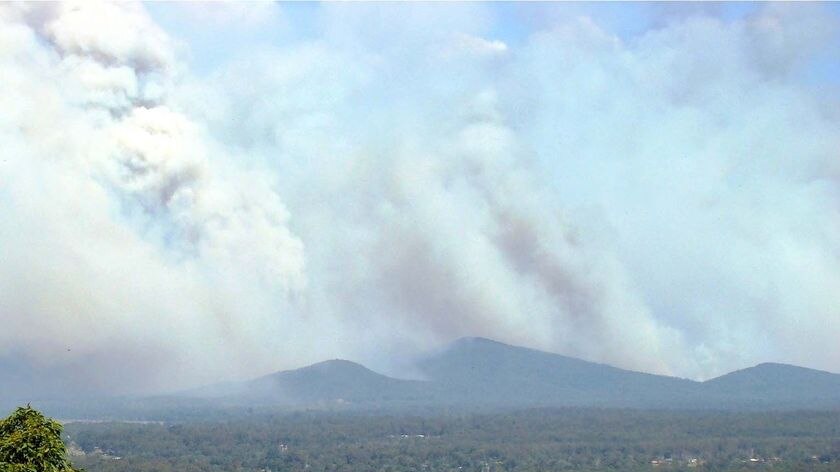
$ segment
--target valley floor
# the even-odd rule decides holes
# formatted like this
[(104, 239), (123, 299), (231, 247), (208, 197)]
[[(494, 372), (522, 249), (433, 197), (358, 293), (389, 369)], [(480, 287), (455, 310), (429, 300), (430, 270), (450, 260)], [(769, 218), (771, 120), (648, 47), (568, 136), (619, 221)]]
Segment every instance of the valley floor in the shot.
[(652, 471), (663, 470), (722, 471), (840, 471), (840, 412), (781, 412), (743, 413), (576, 409), (552, 409), (489, 414), (440, 414), (417, 416), (377, 414), (313, 412), (238, 418), (221, 421), (196, 421), (173, 424), (68, 423), (65, 438), (72, 450), (74, 464), (91, 472), (144, 471), (422, 471)]

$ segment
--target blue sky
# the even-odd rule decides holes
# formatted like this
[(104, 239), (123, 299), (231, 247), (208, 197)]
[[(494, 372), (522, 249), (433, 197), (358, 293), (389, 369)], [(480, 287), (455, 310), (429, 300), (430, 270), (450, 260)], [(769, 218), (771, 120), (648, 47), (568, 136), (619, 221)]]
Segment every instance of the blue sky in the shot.
[[(587, 16), (601, 27), (625, 41), (629, 41), (676, 18), (692, 15), (709, 15), (729, 22), (743, 20), (767, 5), (760, 2), (714, 2), (692, 3), (668, 2), (489, 2), (480, 5), (479, 9), (489, 17), (483, 32), (487, 37), (500, 40), (514, 47), (520, 44), (536, 31), (552, 28), (552, 24), (574, 16)], [(146, 7), (155, 20), (172, 36), (188, 44), (192, 66), (195, 71), (210, 71), (231, 59), (257, 49), (282, 47), (323, 37), (326, 26), (323, 20), (323, 4), (316, 2), (275, 2), (270, 10), (274, 10), (274, 15), (263, 15), (264, 21), (244, 21), (234, 17), (227, 21), (210, 24), (195, 17), (193, 8), (186, 8), (166, 2), (146, 2)], [(813, 64), (808, 80), (836, 83), (840, 80), (840, 66), (838, 46), (833, 46)], [(829, 3), (820, 5), (826, 13), (840, 18), (840, 3)], [(430, 3), (422, 7), (431, 10), (439, 10), (445, 15), (445, 9), (452, 6)], [(400, 5), (385, 3), (372, 5), (385, 11), (400, 9)], [(198, 9), (207, 7), (194, 4)]]

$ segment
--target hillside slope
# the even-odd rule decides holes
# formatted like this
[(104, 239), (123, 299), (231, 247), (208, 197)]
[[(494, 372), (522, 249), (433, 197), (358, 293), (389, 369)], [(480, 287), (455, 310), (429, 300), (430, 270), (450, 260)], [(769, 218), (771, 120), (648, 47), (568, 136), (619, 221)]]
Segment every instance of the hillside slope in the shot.
[(714, 398), (728, 406), (740, 408), (823, 408), (840, 406), (840, 375), (827, 372), (790, 365), (774, 363), (764, 363), (753, 367), (735, 371), (702, 383), (704, 397)]
[(556, 405), (585, 406), (657, 407), (666, 397), (672, 405), (688, 400), (696, 391), (696, 382), (688, 380), (631, 371), (537, 350), (509, 345), (483, 338), (463, 338), (456, 341), (442, 352), (420, 362), (419, 369), (429, 380), (438, 384), (442, 390), (457, 394), (465, 401), (477, 401), (501, 405), (519, 405), (552, 406)]
[(331, 360), (294, 370), (278, 372), (247, 382), (223, 384), (185, 393), (185, 396), (212, 398), (238, 403), (317, 407), (336, 405), (369, 408), (433, 407), (478, 409), (577, 406), (620, 408), (677, 409), (755, 409), (840, 408), (840, 375), (782, 364), (764, 364), (735, 372), (704, 382), (631, 371), (547, 352), (509, 345), (483, 338), (463, 338), (454, 342), (445, 349), (419, 361), (415, 369), (425, 377), (422, 381), (397, 379), (374, 372), (359, 364), (344, 360)]

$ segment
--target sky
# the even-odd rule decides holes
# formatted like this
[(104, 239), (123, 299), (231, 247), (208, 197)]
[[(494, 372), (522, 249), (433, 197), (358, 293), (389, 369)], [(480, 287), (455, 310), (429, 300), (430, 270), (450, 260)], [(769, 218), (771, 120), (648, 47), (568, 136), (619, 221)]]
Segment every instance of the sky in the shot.
[(332, 358), (347, 358), (400, 377), (411, 360), (462, 336), (481, 336), (631, 369), (703, 380), (769, 360), (840, 372), (840, 28), (840, 8), (836, 4), (714, 3), (133, 3), (69, 3), (0, 4), (0, 318), (0, 370), (18, 395), (163, 392), (224, 380), (244, 379)]

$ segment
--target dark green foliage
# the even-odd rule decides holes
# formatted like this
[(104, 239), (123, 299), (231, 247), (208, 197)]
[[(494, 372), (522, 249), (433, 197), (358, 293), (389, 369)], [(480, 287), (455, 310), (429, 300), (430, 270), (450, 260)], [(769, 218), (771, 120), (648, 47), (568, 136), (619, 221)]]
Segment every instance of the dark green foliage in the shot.
[(228, 421), (173, 424), (68, 424), (69, 437), (84, 451), (105, 450), (106, 454), (92, 453), (79, 462), (93, 472), (174, 471), (370, 471), (602, 471), (606, 472), (635, 471), (840, 471), (840, 412), (729, 413), (583, 409), (541, 409), (509, 413), (418, 416), (357, 414), (298, 413)]
[(62, 428), (58, 422), (46, 417), (36, 410), (27, 405), (16, 409), (10, 416), (0, 422), (0, 472), (70, 472), (74, 471), (66, 457), (66, 450), (61, 438)]

